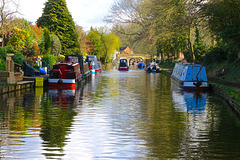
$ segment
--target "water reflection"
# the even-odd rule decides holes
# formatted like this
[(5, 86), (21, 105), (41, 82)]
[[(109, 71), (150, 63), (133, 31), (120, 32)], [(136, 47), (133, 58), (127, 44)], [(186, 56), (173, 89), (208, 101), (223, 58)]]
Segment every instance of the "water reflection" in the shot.
[(208, 95), (208, 92), (204, 91), (186, 91), (178, 89), (175, 83), (172, 83), (171, 86), (173, 102), (174, 102), (174, 108), (175, 108), (177, 112), (185, 112), (192, 115), (192, 116), (196, 116), (204, 113), (207, 99)]
[(116, 70), (103, 71), (100, 75), (93, 75), (91, 80), (82, 84), (75, 90), (48, 90), (46, 91), (41, 88), (36, 88), (36, 90), (5, 96), (0, 96), (0, 155), (1, 159), (237, 159), (240, 155), (240, 124), (221, 100), (215, 96), (208, 93), (181, 92), (172, 85), (170, 78), (161, 74), (147, 74), (141, 70), (131, 70), (128, 72), (120, 72)]

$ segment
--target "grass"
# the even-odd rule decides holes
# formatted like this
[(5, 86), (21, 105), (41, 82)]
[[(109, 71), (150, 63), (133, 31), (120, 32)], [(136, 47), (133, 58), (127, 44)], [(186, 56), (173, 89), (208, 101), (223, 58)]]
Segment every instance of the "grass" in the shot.
[(237, 91), (235, 88), (227, 86), (222, 84), (217, 83), (213, 83), (216, 85), (222, 88), (229, 94), (231, 98), (237, 102), (239, 105), (240, 103), (240, 93), (237, 88)]

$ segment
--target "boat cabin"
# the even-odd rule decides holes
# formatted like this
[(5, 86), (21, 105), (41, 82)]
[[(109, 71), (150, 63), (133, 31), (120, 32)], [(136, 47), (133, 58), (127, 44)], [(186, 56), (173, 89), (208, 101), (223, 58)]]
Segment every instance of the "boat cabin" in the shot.
[(178, 79), (182, 81), (207, 81), (207, 77), (205, 67), (199, 64), (182, 63), (177, 63), (174, 68), (172, 75), (174, 76)]
[(78, 78), (81, 74), (80, 66), (79, 63), (55, 63), (57, 64), (53, 65), (53, 69), (50, 72), (50, 77), (48, 78), (59, 79), (59, 78), (66, 79), (74, 79)]
[(206, 72), (205, 67), (200, 64), (182, 63), (176, 63), (171, 77), (175, 82), (179, 84), (181, 88), (186, 89), (209, 89), (209, 84), (207, 80), (207, 76)]

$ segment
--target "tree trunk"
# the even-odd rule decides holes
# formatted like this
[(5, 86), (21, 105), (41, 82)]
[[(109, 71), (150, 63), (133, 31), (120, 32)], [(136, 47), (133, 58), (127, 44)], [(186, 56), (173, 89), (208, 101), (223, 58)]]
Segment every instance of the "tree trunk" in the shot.
[(195, 62), (195, 57), (192, 44), (191, 41), (191, 26), (189, 26), (188, 40), (188, 43), (189, 51), (192, 62)]

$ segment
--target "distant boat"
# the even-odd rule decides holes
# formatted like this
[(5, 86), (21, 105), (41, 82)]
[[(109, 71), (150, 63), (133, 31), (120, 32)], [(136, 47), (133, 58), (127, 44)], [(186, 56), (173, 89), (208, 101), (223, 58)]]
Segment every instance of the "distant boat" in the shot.
[(171, 77), (182, 89), (189, 89), (198, 90), (207, 89), (209, 88), (209, 84), (207, 78), (205, 67), (200, 64), (182, 63), (176, 63)]
[(87, 61), (89, 63), (89, 67), (91, 71), (92, 74), (94, 74), (101, 71), (102, 69), (101, 70), (101, 66), (100, 62), (97, 62), (97, 57), (94, 55), (87, 55), (86, 59), (86, 63)]
[(127, 59), (120, 59), (119, 67), (118, 70), (121, 71), (128, 71), (129, 69), (128, 62), (127, 64)]
[(138, 65), (138, 69), (144, 69), (145, 68), (145, 64), (143, 62), (139, 62)]
[(160, 68), (157, 63), (153, 62), (149, 63), (149, 64), (147, 68), (146, 67), (146, 72), (150, 73), (154, 72), (155, 73), (160, 73)]

